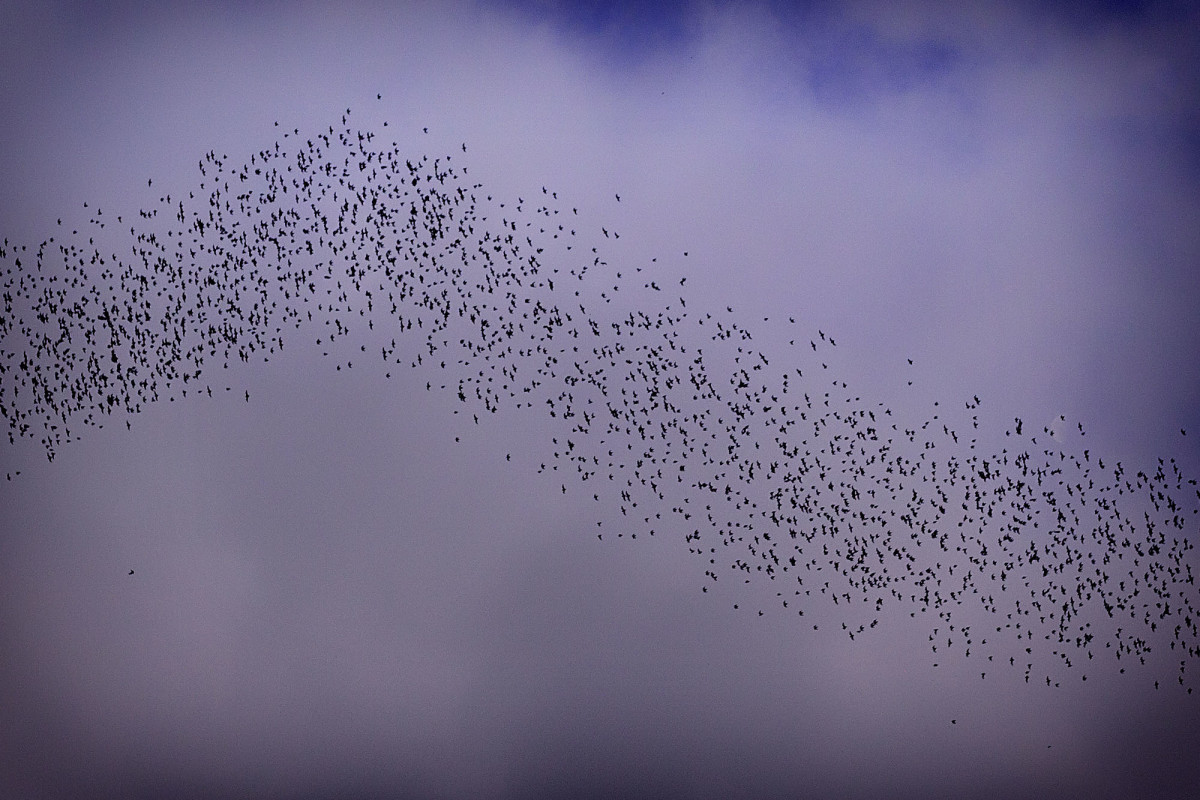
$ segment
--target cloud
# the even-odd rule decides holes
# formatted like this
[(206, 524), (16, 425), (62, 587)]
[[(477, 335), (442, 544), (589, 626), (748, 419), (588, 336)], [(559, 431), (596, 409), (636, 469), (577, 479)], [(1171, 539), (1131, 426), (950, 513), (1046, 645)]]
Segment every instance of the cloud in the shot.
[[(755, 794), (1019, 796), (1043, 790), (1119, 796), (1111, 773), (1145, 759), (1144, 787), (1194, 786), (1178, 717), (1148, 686), (1109, 670), (1055, 691), (961, 658), (930, 658), (930, 622), (890, 607), (874, 634), (849, 642), (828, 602), (781, 610), (775, 584), (723, 581), (709, 594), (678, 528), (633, 541), (593, 535), (621, 524), (620, 512), (538, 470), (560, 429), (540, 415), (512, 413), (485, 427), (455, 415), (417, 372), (346, 375), (297, 338), (272, 364), (234, 370), (229, 381), (252, 395), (162, 403), (64, 448), (53, 464), (5, 453), (26, 474), (3, 495), (3, 697), (16, 720), (3, 736), (14, 793), (208, 797), (254, 793), (446, 796), (616, 793)], [(198, 160), (212, 149), (237, 165), (290, 129), (307, 139), (342, 117), (399, 143), (404, 153), (454, 156), (499, 204), (556, 191), (563, 218), (620, 269), (679, 289), (695, 312), (731, 307), (772, 359), (823, 331), (839, 340), (827, 374), (912, 421), (980, 395), (989, 444), (1007, 445), (1001, 427), (1012, 417), (1068, 423), (1063, 449), (1088, 447), (1142, 464), (1169, 452), (1200, 466), (1195, 444), (1195, 349), (1195, 46), (1169, 6), (1100, 13), (996, 4), (936, 14), (923, 4), (812, 4), (797, 12), (788, 5), (676, 5), (655, 14), (569, 5), (352, 6), (348, 8), (162, 5), (148, 17), (130, 7), (20, 6), (6, 43), (4, 97), (20, 123), (0, 134), (2, 235), (32, 243), (84, 222), (98, 205), (108, 219), (196, 189)], [(1131, 746), (1126, 720), (1133, 709), (1146, 736)]]

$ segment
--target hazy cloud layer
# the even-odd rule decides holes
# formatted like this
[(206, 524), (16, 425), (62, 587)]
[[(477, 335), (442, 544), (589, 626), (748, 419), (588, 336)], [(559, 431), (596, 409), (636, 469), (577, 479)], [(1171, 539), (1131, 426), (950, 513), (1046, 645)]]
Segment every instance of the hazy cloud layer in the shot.
[[(0, 454), (0, 472), (23, 471), (0, 490), (0, 794), (13, 797), (698, 796), (1118, 797), (1199, 792), (1200, 700), (1107, 667), (1051, 690), (999, 669), (981, 681), (977, 662), (930, 658), (927, 622), (895, 609), (871, 635), (850, 641), (836, 628), (837, 609), (815, 605), (802, 621), (779, 609), (770, 586), (728, 587), (706, 594), (679, 532), (598, 542), (595, 523), (616, 524), (620, 513), (538, 471), (557, 429), (536, 413), (507, 412), (477, 427), (426, 390), (424, 373), (338, 372), (300, 335), (278, 360), (230, 371), (231, 394), (159, 404), (64, 447), (51, 464), (27, 441)], [(0, 61), (0, 237), (31, 244), (84, 224), (94, 208), (125, 215), (198, 185), (197, 161), (211, 149), (240, 164), (288, 130), (321, 131), (350, 107), (355, 122), (419, 156), (452, 154), (498, 200), (557, 192), (580, 233), (617, 263), (651, 264), (663, 286), (687, 277), (689, 307), (733, 308), (768, 343), (784, 317), (838, 338), (829, 369), (865, 396), (915, 414), (980, 396), (995, 441), (1011, 418), (1084, 425), (1089, 447), (1145, 468), (1166, 456), (1200, 476), (1200, 243), (1196, 15), (1166, 3), (1082, 13), (1072, 5), (994, 4), (951, 13), (936, 4), (677, 4), (653, 15), (572, 4), (354, 5), (59, 5), (5, 4)]]

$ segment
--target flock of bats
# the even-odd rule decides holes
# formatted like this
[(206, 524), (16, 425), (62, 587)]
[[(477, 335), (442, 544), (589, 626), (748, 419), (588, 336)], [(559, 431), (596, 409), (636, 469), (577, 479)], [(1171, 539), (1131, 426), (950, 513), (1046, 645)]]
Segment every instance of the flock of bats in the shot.
[[(767, 327), (785, 347), (761, 346), (732, 308), (688, 305), (684, 280), (668, 285), (655, 263), (609, 263), (605, 252), (620, 233), (593, 226), (548, 189), (510, 203), (495, 199), (449, 156), (412, 158), (351, 125), (349, 109), (337, 125), (307, 134), (293, 129), (243, 163), (211, 151), (199, 159), (197, 185), (126, 218), (93, 207), (84, 233), (58, 220), (61, 232), (33, 248), (4, 240), (0, 250), (0, 410), (12, 443), (38, 438), (50, 459), (84, 427), (130, 416), (163, 399), (234, 390), (215, 381), (222, 367), (313, 344), (341, 370), (416, 371), (478, 425), (503, 409), (550, 416), (556, 436), (541, 468), (562, 474), (562, 491), (581, 486), (611, 514), (595, 531), (600, 539), (666, 532), (686, 545), (704, 592), (717, 581), (768, 585), (780, 607), (800, 618), (816, 604), (835, 605), (851, 638), (878, 626), (885, 606), (932, 616), (931, 647), (938, 658), (977, 656), (984, 669), (1018, 669), (1028, 681), (1057, 685), (1068, 674), (1145, 665), (1154, 653), (1153, 678), (1178, 663), (1178, 683), (1187, 687), (1187, 667), (1200, 653), (1198, 599), (1189, 561), (1200, 492), (1171, 459), (1146, 472), (1060, 445), (1048, 426), (1034, 430), (1017, 418), (998, 427), (981, 414), (978, 396), (919, 419), (857, 396), (829, 365), (836, 343), (825, 331), (802, 335), (794, 317)], [(986, 428), (1005, 445), (991, 451), (979, 442)]]

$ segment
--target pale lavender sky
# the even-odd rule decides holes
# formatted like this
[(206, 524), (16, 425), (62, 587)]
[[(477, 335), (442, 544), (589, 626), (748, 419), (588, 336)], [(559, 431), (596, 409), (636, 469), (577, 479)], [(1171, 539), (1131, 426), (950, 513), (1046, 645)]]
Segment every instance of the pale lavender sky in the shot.
[[(425, 384), (432, 371), (341, 370), (296, 332), (281, 357), (214, 376), (237, 391), (163, 402), (84, 434), (48, 463), (33, 441), (0, 450), (0, 506), (0, 795), (22, 798), (749, 796), (1115, 797), (1200, 795), (1200, 697), (1185, 694), (1172, 672), (1119, 675), (1111, 659), (1053, 689), (999, 667), (981, 681), (979, 659), (939, 659), (929, 651), (929, 622), (892, 607), (871, 634), (848, 640), (833, 606), (815, 602), (803, 621), (779, 608), (772, 584), (728, 582), (708, 592), (678, 528), (665, 524), (654, 538), (596, 540), (596, 523), (619, 524), (620, 510), (539, 471), (560, 429), (539, 411), (510, 411), (473, 424)], [(197, 163), (210, 149), (239, 165), (293, 127), (311, 136), (353, 109), (351, 124), (395, 142), (414, 159), (449, 155), (500, 202), (555, 191), (584, 243), (668, 286), (686, 276), (688, 311), (732, 309), (767, 352), (790, 315), (795, 338), (836, 337), (828, 368), (854, 392), (917, 420), (977, 396), (993, 444), (1016, 415), (1037, 429), (1065, 416), (1066, 442), (1147, 470), (1162, 456), (1200, 477), (1200, 70), (1197, 15), (1177, 4), (971, 4), (971, 11), (921, 3), (675, 4), (654, 15), (573, 4), (154, 4), (0, 4), (0, 237), (32, 245), (86, 223), (94, 208), (125, 216), (198, 186)]]

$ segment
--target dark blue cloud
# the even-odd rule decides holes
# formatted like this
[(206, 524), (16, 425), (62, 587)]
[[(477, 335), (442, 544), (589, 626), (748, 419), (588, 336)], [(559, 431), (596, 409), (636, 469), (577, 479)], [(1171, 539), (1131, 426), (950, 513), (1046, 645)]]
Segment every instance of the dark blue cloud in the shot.
[(964, 56), (952, 42), (925, 37), (914, 41), (887, 40), (881, 37), (878, 30), (862, 26), (831, 31), (815, 42), (813, 52), (804, 65), (808, 86), (819, 101), (837, 103), (860, 101), (881, 93), (896, 93), (908, 91), (939, 80), (964, 64)]
[(1047, 18), (1056, 19), (1083, 28), (1115, 24), (1128, 24), (1168, 14), (1178, 13), (1186, 8), (1186, 4), (1174, 2), (1156, 2), (1152, 0), (1051, 0), (1050, 2), (1028, 3), (1029, 7), (1038, 11)]
[[(841, 5), (816, 0), (798, 3), (771, 2), (761, 7), (764, 34), (780, 37), (784, 53), (792, 52), (793, 58), (781, 65), (788, 72), (777, 77), (800, 93), (834, 105), (861, 103), (884, 93), (905, 92), (944, 78), (966, 62), (960, 48), (949, 39), (930, 37), (911, 39), (885, 36), (881, 29), (849, 19)], [(683, 56), (697, 39), (706, 12), (699, 4), (682, 0), (658, 3), (555, 2), (551, 0), (513, 0), (501, 6), (519, 13), (527, 22), (545, 22), (574, 47), (615, 71), (635, 69), (650, 59), (665, 54)], [(716, 8), (734, 5), (720, 2)]]
[(593, 0), (578, 2), (557, 2), (553, 0), (511, 0), (498, 5), (515, 11), (531, 23), (546, 21), (561, 34), (595, 53), (612, 67), (634, 66), (663, 51), (681, 48), (687, 43), (690, 26), (695, 18), (695, 4), (686, 0), (667, 0), (651, 3), (636, 2), (612, 3)]

